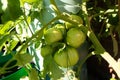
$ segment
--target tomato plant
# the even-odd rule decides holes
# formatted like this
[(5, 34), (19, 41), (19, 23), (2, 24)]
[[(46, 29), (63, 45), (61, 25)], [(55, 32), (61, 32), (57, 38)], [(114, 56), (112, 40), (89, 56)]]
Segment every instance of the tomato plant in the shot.
[(79, 58), (79, 56), (77, 50), (75, 48), (68, 46), (64, 49), (63, 50), (59, 50), (55, 53), (54, 58), (55, 61), (59, 66), (64, 67), (69, 67), (74, 65), (78, 62)]
[[(81, 17), (76, 15), (70, 15), (70, 19), (80, 24), (83, 24), (83, 21)], [(74, 27), (76, 26), (68, 22), (65, 22), (66, 28), (68, 29), (72, 27)]]
[(66, 31), (65, 26), (62, 24), (56, 24), (54, 27), (60, 30), (62, 33), (64, 35)]
[(62, 32), (58, 29), (56, 28), (51, 28), (47, 30), (46, 30), (44, 34), (44, 37), (47, 44), (51, 44), (60, 40), (63, 38)]
[(43, 57), (47, 56), (48, 55), (52, 54), (53, 50), (53, 49), (50, 45), (46, 45), (46, 46), (41, 47), (41, 52), (40, 52)]
[(83, 44), (86, 39), (86, 35), (78, 28), (71, 28), (67, 33), (66, 40), (68, 45), (69, 45), (76, 48), (80, 46), (81, 44), (82, 46), (82, 42)]
[[(4, 63), (4, 59), (0, 60), (0, 63), (5, 64), (0, 66), (0, 78), (5, 77), (14, 68), (17, 70), (20, 68), (25, 68), (28, 74), (29, 75), (25, 76), (31, 80), (48, 80), (48, 78), (54, 80), (62, 79), (67, 76), (68, 80), (72, 80), (77, 78), (79, 80), (85, 80), (84, 78), (90, 77), (84, 75), (83, 68), (88, 72), (88, 75), (94, 75), (92, 72), (95, 72), (95, 75), (101, 74), (100, 80), (118, 79), (120, 78), (119, 55), (120, 49), (119, 51), (120, 39), (120, 1), (118, 0), (74, 0), (28, 0), (0, 0), (0, 57), (3, 58), (9, 55), (13, 56)], [(111, 66), (115, 73), (114, 76), (107, 78), (113, 74), (109, 71), (105, 72), (103, 71), (109, 70), (107, 66)], [(84, 51), (85, 43), (88, 43), (88, 49)], [(92, 61), (98, 61), (94, 63), (100, 63), (100, 66), (94, 65), (96, 64), (90, 65), (94, 62)], [(101, 69), (101, 65), (106, 67)], [(87, 63), (87, 66), (82, 66)], [(90, 80), (97, 79), (95, 78)], [(94, 56), (98, 59), (94, 58)], [(90, 72), (90, 70), (94, 70), (92, 71)], [(87, 54), (84, 53), (87, 52)]]

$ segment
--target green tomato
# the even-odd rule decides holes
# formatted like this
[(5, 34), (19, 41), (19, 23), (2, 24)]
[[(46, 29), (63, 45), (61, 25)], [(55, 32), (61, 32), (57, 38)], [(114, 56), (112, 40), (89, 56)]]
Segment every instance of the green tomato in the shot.
[(72, 29), (68, 30), (66, 38), (67, 44), (73, 47), (77, 48), (78, 47), (83, 43), (84, 43), (85, 39), (86, 41), (86, 36), (80, 29), (76, 28), (70, 28)]
[[(83, 24), (83, 21), (81, 17), (76, 15), (70, 15), (70, 19), (74, 21), (75, 22), (80, 23), (78, 24)], [(69, 28), (76, 27), (74, 25), (68, 22), (66, 22), (65, 21), (66, 29), (71, 29)]]
[(58, 41), (61, 40), (62, 40), (63, 36), (61, 31), (59, 29), (55, 28), (49, 28), (46, 32), (45, 30), (44, 37), (47, 44), (53, 44), (53, 43)]
[(66, 47), (66, 48), (60, 51), (57, 51), (54, 55), (54, 59), (57, 64), (62, 67), (66, 67), (64, 68), (74, 66), (78, 61), (79, 60), (79, 56), (77, 50), (75, 48), (71, 47)]
[(59, 29), (62, 33), (64, 36), (65, 30), (65, 28), (63, 24), (57, 24), (56, 23), (55, 28)]
[(47, 45), (42, 47), (41, 48), (41, 56), (44, 57), (48, 55), (52, 54), (53, 50), (51, 46)]

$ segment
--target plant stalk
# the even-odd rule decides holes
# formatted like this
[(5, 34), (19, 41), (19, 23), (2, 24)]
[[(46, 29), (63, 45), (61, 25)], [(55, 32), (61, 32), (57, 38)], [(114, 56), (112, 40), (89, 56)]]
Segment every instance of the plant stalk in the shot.
[[(101, 55), (103, 59), (107, 61), (109, 65), (113, 68), (119, 78), (120, 78), (120, 64), (118, 64), (116, 60), (107, 52), (106, 51), (101, 44), (92, 30), (87, 28), (88, 27), (82, 26), (80, 27), (82, 31), (86, 34), (93, 44), (93, 45), (95, 49), (95, 56), (97, 54)], [(77, 26), (81, 25), (73, 21), (68, 18), (65, 17), (67, 16), (61, 16), (61, 19), (65, 21), (69, 22)]]

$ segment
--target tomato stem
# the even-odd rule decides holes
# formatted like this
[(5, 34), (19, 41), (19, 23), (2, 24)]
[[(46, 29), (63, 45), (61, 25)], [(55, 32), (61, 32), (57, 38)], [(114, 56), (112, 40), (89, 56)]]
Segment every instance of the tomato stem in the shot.
[[(42, 36), (43, 35), (39, 35), (42, 34), (43, 30), (47, 27), (49, 26), (47, 25), (49, 25), (56, 20), (60, 19), (58, 18), (60, 17), (55, 17), (55, 18), (50, 21), (50, 22), (45, 25), (37, 32), (30, 38), (26, 40), (26, 42), (22, 44), (22, 46), (19, 51), (16, 51), (18, 52), (14, 55), (19, 54), (29, 46), (29, 44), (34, 38), (39, 39), (41, 40)], [(13, 55), (12, 59), (11, 59), (2, 67), (5, 68), (14, 60), (14, 56)]]
[(57, 6), (55, 2), (55, 0), (50, 0), (51, 5), (57, 15), (60, 15), (61, 13)]
[[(79, 24), (71, 20), (65, 15), (64, 15), (60, 17), (62, 18), (61, 19), (65, 21), (69, 22), (77, 26), (80, 26), (81, 30), (86, 34), (93, 44), (93, 45), (95, 49), (95, 54), (98, 54), (102, 56), (102, 58), (104, 58), (111, 66), (115, 71), (120, 79), (120, 69), (119, 65), (113, 57), (107, 52), (106, 51), (101, 44), (92, 30), (93, 29), (87, 28), (89, 27), (82, 26)], [(90, 26), (90, 25), (89, 24), (89, 26)], [(83, 60), (83, 62), (84, 62), (84, 61)]]
[[(80, 74), (82, 67), (86, 61), (86, 60), (93, 55), (92, 53), (88, 54), (83, 60), (82, 59), (80, 65), (78, 66), (78, 69), (76, 74), (77, 74), (77, 77), (79, 77), (79, 74)], [(80, 79), (78, 78), (78, 79)]]
[(39, 34), (43, 34), (43, 30), (47, 27), (49, 27), (47, 26), (53, 23), (51, 22), (55, 22), (54, 21), (59, 19), (59, 17), (55, 17), (55, 18), (50, 21), (50, 22), (45, 25), (37, 32), (30, 38), (27, 40), (26, 41), (24, 45), (23, 43), (23, 45), (19, 51), (18, 50), (17, 54), (20, 53), (22, 53), (20, 52), (28, 47), (28, 43), (30, 42), (35, 38), (41, 40), (42, 36), (42, 35)]

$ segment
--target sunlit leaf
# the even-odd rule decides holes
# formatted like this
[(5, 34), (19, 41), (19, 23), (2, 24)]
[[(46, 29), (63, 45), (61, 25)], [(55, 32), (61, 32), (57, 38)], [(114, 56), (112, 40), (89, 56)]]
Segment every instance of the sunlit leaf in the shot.
[(30, 25), (31, 19), (30, 15), (27, 19), (27, 21)]
[(63, 77), (63, 72), (59, 67), (54, 61), (51, 55), (44, 58), (44, 73), (43, 71), (44, 75), (44, 76), (48, 74), (51, 74), (49, 76), (54, 80), (61, 79), (59, 78)]
[(9, 35), (0, 35), (0, 51), (1, 49), (2, 48), (4, 43), (8, 40), (11, 35), (7, 34)]
[(9, 48), (9, 49), (8, 53), (12, 51), (13, 51), (14, 47), (15, 48), (19, 41), (15, 40), (11, 40), (13, 41), (10, 41), (9, 45), (10, 43)]
[(24, 3), (26, 2), (29, 3), (33, 3), (39, 0), (20, 0)]
[(7, 21), (11, 20), (15, 21), (19, 16), (20, 18), (20, 16), (22, 13), (22, 11), (20, 7), (20, 3), (19, 0), (7, 0), (7, 7), (5, 11), (4, 12), (4, 13), (1, 18), (3, 23), (5, 23)]
[(8, 21), (7, 23), (0, 27), (0, 34), (7, 34), (5, 33), (9, 31), (8, 30), (12, 27), (13, 23), (12, 21)]
[(23, 29), (21, 25), (22, 24), (17, 24), (15, 30), (16, 28), (16, 31), (18, 34), (22, 34), (23, 33)]
[(32, 68), (30, 71), (29, 76), (29, 80), (39, 80), (38, 75), (38, 71), (37, 73), (36, 69)]
[(112, 80), (116, 80), (118, 79), (112, 78), (109, 79)]
[(39, 42), (41, 41), (37, 41), (36, 43), (35, 41), (35, 48), (39, 48), (41, 43)]
[(32, 61), (33, 57), (34, 56), (29, 55), (31, 54), (25, 53), (23, 54), (17, 54), (16, 53), (15, 58), (17, 61), (17, 65), (22, 66), (23, 66)]

